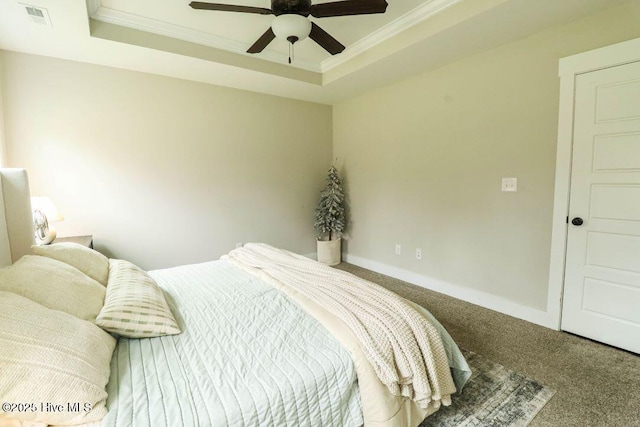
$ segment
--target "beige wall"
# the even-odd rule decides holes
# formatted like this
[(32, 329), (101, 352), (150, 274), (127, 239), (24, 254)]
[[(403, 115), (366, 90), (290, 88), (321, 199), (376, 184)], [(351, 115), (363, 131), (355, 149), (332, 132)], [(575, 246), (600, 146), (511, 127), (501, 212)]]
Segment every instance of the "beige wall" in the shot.
[(93, 234), (97, 248), (114, 257), (126, 258), (148, 269), (216, 259), (234, 247), (236, 242), (262, 241), (303, 253), (315, 252), (313, 212), (331, 160), (332, 126), (331, 107), (134, 72), (30, 55), (4, 52), (3, 79), (8, 165), (27, 168), (30, 174), (32, 193), (51, 196), (66, 220), (55, 224), (60, 235)]
[[(546, 307), (558, 101), (557, 60), (564, 56), (640, 36), (640, 0), (459, 61), (439, 69), (341, 103), (333, 108), (319, 105), (134, 72), (10, 52), (0, 53), (0, 87), (4, 100), (7, 165), (29, 169), (33, 193), (51, 196), (67, 219), (56, 225), (61, 235), (93, 233), (98, 248), (111, 256), (129, 259), (148, 269), (215, 259), (239, 242), (264, 241), (303, 253), (314, 252), (313, 210), (331, 157), (339, 157), (350, 201), (351, 225), (346, 244), (347, 254), (542, 310)], [(500, 178), (513, 176), (519, 179), (518, 193), (500, 193)], [(423, 260), (415, 260), (415, 247), (423, 248)], [(404, 253), (395, 256), (394, 244), (401, 243)]]
[(4, 52), (0, 50), (0, 167), (5, 165), (6, 152), (5, 131), (4, 115), (3, 88), (2, 82), (3, 80), (3, 70)]
[[(530, 37), (459, 61), (439, 69), (363, 95), (334, 106), (334, 156), (341, 159), (349, 197), (352, 222), (348, 238), (348, 255), (419, 274), (427, 279), (465, 287), (537, 309), (546, 310), (559, 91), (558, 58), (640, 36), (640, 2), (633, 2), (567, 25), (550, 29)], [(518, 177), (518, 193), (504, 193), (500, 191), (501, 177)], [(414, 259), (417, 246), (423, 249), (423, 260)], [(394, 255), (395, 243), (402, 244), (402, 255)]]

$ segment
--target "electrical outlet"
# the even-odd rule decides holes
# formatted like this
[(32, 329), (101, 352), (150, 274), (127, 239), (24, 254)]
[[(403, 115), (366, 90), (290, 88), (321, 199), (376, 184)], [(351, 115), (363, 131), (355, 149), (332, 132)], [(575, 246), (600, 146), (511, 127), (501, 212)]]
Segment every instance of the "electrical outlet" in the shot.
[(239, 248), (243, 247), (243, 243), (241, 242), (238, 243), (237, 242), (235, 247), (237, 248)]
[(517, 192), (517, 178), (513, 177), (511, 178), (502, 178), (502, 191), (505, 192)]
[(421, 260), (422, 258), (422, 249), (420, 248), (416, 248), (416, 259)]
[(401, 246), (400, 244), (396, 244), (395, 247), (395, 253), (396, 255), (400, 255), (401, 253)]

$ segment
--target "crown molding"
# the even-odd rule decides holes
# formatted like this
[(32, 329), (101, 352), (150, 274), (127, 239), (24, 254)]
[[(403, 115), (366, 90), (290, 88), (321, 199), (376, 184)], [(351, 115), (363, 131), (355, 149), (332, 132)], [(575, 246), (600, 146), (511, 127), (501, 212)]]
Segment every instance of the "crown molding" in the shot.
[(99, 0), (86, 0), (86, 3), (89, 17), (93, 17), (97, 11), (101, 6), (101, 1)]
[[(221, 37), (205, 32), (145, 17), (108, 8), (102, 7), (99, 0), (86, 0), (89, 16), (93, 19), (104, 22), (164, 36), (228, 51), (246, 56), (256, 57), (254, 55), (246, 53), (247, 45), (241, 42)], [(288, 56), (279, 52), (267, 49), (261, 53), (259, 58), (273, 62), (287, 64)], [(295, 64), (289, 65), (305, 70), (317, 73), (321, 72), (320, 64), (296, 58)]]
[(431, 0), (419, 6), (393, 21), (349, 46), (339, 55), (328, 58), (321, 62), (320, 67), (321, 72), (326, 72), (346, 62), (367, 50), (395, 36), (400, 33), (463, 0)]
[[(108, 8), (102, 7), (100, 0), (86, 0), (89, 17), (93, 19), (138, 30), (157, 34), (232, 52), (248, 56), (253, 56), (245, 52), (247, 46), (243, 43), (201, 31)], [(400, 17), (349, 46), (340, 54), (326, 59), (319, 63), (297, 59), (291, 66), (318, 73), (324, 73), (346, 62), (377, 45), (463, 0), (430, 0), (410, 11)], [(261, 59), (279, 63), (287, 63), (287, 55), (267, 49), (259, 55)]]

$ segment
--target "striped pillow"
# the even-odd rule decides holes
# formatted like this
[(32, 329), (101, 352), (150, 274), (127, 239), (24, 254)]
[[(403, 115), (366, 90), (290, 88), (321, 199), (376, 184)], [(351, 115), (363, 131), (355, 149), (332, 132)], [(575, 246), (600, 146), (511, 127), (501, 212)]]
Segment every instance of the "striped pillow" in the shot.
[(163, 291), (145, 272), (130, 262), (122, 260), (110, 259), (108, 282), (106, 292), (105, 303), (97, 318), (95, 323), (105, 330), (121, 336), (132, 338), (143, 338), (177, 334), (181, 332), (164, 297)]

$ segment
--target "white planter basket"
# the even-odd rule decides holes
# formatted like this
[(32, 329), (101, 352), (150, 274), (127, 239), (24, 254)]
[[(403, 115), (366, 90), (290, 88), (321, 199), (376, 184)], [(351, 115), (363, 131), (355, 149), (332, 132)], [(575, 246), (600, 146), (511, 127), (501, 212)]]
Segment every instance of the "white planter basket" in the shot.
[(341, 260), (341, 239), (340, 239), (321, 241), (323, 240), (317, 240), (317, 253), (318, 261), (324, 264), (332, 266), (335, 265), (340, 264)]

